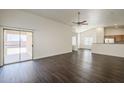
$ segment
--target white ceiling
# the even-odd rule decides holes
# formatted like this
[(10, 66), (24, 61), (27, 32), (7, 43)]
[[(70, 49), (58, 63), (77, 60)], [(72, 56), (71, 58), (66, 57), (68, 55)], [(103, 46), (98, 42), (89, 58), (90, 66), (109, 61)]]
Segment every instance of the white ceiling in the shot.
[(72, 21), (77, 21), (77, 12), (80, 11), (81, 13), (81, 21), (83, 20), (87, 20), (88, 24), (88, 26), (81, 26), (85, 29), (86, 27), (86, 29), (90, 27), (98, 26), (102, 26), (106, 25), (105, 26), (117, 24), (120, 25), (124, 25), (124, 10), (122, 9), (110, 9), (112, 10), (107, 9), (101, 10), (103, 9), (98, 10), (100, 9), (78, 9), (80, 10), (74, 9), (28, 9), (23, 11), (29, 12), (43, 17), (44, 17), (60, 22), (71, 26), (75, 26), (72, 23)]

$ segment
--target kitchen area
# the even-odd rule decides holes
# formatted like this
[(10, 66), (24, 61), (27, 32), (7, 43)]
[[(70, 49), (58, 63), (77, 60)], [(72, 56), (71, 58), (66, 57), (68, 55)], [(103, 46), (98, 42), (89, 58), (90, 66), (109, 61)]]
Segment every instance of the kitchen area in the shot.
[(94, 43), (92, 46), (92, 53), (99, 54), (107, 55), (119, 57), (124, 57), (124, 27), (123, 25), (119, 26), (115, 24), (116, 25), (112, 26), (104, 27), (104, 38), (103, 43)]

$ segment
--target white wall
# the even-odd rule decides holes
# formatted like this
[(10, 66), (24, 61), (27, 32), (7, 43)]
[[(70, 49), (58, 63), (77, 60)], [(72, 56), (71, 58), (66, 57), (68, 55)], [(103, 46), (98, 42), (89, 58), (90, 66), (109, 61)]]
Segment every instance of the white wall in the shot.
[(120, 28), (118, 27), (119, 28), (112, 27), (114, 28), (110, 27), (107, 27), (109, 28), (105, 28), (105, 35), (124, 35), (124, 28)]
[(80, 33), (80, 48), (82, 48), (91, 49), (92, 47), (92, 45), (85, 45), (84, 42), (84, 38), (87, 37), (92, 37), (93, 39), (93, 43), (103, 43), (104, 41), (104, 29), (102, 28), (93, 28), (95, 29), (91, 29)]
[(19, 10), (0, 10), (0, 25), (10, 26), (11, 27), (24, 28), (33, 29), (33, 35), (34, 33), (33, 39), (34, 45), (33, 56), (34, 54), (34, 59), (46, 57), (59, 54), (67, 53), (72, 51), (72, 28), (68, 26), (61, 23), (59, 23), (55, 21), (43, 18), (44, 17), (37, 16), (33, 14), (30, 14), (26, 12)]
[(104, 28), (102, 27), (100, 28), (96, 28), (96, 43), (104, 43)]

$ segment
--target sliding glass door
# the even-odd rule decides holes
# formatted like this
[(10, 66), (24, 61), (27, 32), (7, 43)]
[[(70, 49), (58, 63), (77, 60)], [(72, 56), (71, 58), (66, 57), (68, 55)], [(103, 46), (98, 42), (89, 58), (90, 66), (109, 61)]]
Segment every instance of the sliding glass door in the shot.
[(19, 33), (18, 31), (7, 30), (4, 30), (4, 63), (7, 64), (15, 62), (18, 62), (19, 60), (19, 50), (20, 52), (19, 47), (20, 43), (19, 45), (20, 38)]
[(4, 30), (4, 64), (6, 64), (18, 62), (32, 59), (32, 32), (15, 31), (13, 30)]
[(21, 32), (20, 40), (21, 38), (20, 42), (21, 40), (20, 44), (21, 42), (20, 47), (20, 58), (21, 56), (20, 61), (23, 61), (32, 59), (32, 32)]

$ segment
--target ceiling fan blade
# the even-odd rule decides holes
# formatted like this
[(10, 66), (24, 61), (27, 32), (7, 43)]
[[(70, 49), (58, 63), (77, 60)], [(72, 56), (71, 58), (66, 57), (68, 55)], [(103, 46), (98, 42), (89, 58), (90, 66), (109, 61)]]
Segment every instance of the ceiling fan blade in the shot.
[(79, 22), (71, 22), (78, 25), (87, 25), (89, 24), (84, 22), (88, 22), (86, 20), (85, 21)]
[(81, 24), (86, 22), (88, 21), (83, 21), (79, 23), (81, 23)]

